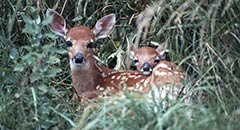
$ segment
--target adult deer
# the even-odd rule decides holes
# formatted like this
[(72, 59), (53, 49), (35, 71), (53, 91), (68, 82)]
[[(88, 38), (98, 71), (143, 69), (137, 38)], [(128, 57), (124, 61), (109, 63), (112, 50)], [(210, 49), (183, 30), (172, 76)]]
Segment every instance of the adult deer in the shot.
[(114, 71), (108, 68), (97, 65), (93, 56), (93, 46), (94, 42), (98, 39), (105, 38), (111, 33), (115, 26), (116, 18), (114, 14), (110, 14), (98, 20), (94, 28), (90, 29), (85, 26), (79, 26), (71, 28), (67, 28), (65, 19), (58, 13), (52, 9), (48, 9), (45, 16), (52, 16), (53, 18), (52, 22), (49, 25), (52, 31), (64, 38), (67, 46), (71, 70), (72, 80), (74, 89), (76, 93), (73, 96), (72, 100), (78, 100), (79, 96), (87, 98), (94, 98), (102, 95), (104, 91), (109, 91), (112, 93), (117, 93), (121, 87), (125, 85), (131, 88), (139, 81), (143, 82), (146, 77), (141, 75), (137, 72), (131, 71)]

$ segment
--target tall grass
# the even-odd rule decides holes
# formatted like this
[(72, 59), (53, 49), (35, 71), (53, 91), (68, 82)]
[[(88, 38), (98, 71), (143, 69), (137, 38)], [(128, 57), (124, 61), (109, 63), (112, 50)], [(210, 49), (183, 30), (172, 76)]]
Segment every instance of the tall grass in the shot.
[[(80, 1), (69, 0), (63, 1), (13, 0), (4, 2), (0, 6), (0, 62), (0, 129), (125, 129), (186, 129), (193, 130), (202, 129), (233, 130), (240, 129), (239, 121), (240, 117), (240, 58), (240, 0), (201, 0), (141, 1), (133, 0), (117, 1)], [(165, 42), (170, 51), (169, 56), (171, 61), (180, 65), (189, 77), (183, 85), (189, 89), (189, 93), (180, 99), (172, 101), (166, 106), (165, 99), (152, 100), (147, 96), (141, 99), (136, 99), (134, 94), (125, 91), (126, 98), (114, 97), (100, 101), (90, 101), (86, 103), (73, 102), (69, 99), (72, 95), (71, 81), (66, 48), (62, 40), (52, 33), (47, 26), (51, 19), (45, 17), (45, 9), (53, 7), (66, 18), (68, 26), (72, 27), (80, 24), (93, 27), (98, 18), (110, 13), (115, 13), (117, 17), (117, 25), (112, 35), (107, 39), (97, 41), (98, 49), (96, 56), (99, 64), (104, 64), (110, 68), (125, 69), (131, 65), (127, 59), (127, 42), (133, 42), (141, 46), (146, 45), (148, 41)], [(184, 103), (184, 97), (191, 97), (192, 103)], [(123, 62), (122, 58), (126, 58)]]

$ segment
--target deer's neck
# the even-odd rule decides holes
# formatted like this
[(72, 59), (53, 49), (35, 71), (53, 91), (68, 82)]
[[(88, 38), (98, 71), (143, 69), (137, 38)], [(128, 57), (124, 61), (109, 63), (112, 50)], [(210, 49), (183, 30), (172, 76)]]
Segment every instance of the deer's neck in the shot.
[(103, 73), (99, 69), (95, 64), (93, 60), (83, 65), (75, 66), (71, 65), (71, 69), (73, 84), (73, 86), (76, 92), (80, 95), (84, 93), (85, 92), (90, 91), (94, 91), (99, 83), (100, 80), (101, 82), (102, 77), (101, 73)]

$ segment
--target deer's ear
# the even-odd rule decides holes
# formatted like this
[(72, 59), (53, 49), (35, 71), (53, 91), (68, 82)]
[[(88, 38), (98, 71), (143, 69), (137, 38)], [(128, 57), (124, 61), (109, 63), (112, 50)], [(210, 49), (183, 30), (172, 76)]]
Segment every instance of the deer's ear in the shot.
[(136, 45), (130, 42), (127, 44), (129, 44), (130, 50), (130, 59), (133, 59), (135, 55), (135, 54), (138, 49)]
[(55, 11), (51, 9), (47, 9), (46, 14), (47, 18), (48, 17), (52, 16), (53, 18), (52, 22), (49, 24), (49, 28), (50, 27), (52, 31), (61, 36), (65, 36), (67, 32), (66, 23), (65, 19), (58, 13)]
[(105, 16), (99, 20), (97, 22), (94, 29), (93, 28), (93, 32), (94, 34), (96, 39), (99, 39), (107, 37), (113, 30), (116, 22), (116, 18), (115, 14), (110, 14), (106, 16)]
[(166, 57), (166, 53), (169, 51), (166, 49), (166, 43), (162, 43), (162, 44), (157, 47), (159, 48), (156, 48), (156, 50), (158, 53), (161, 59), (164, 59)]

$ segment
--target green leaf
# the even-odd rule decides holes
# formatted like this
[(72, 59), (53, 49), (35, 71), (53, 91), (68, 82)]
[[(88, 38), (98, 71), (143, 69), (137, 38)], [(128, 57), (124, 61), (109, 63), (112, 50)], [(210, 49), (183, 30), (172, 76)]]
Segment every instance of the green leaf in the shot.
[(34, 56), (39, 59), (44, 58), (45, 55), (41, 53), (34, 52), (33, 51), (32, 56)]
[(18, 93), (16, 93), (14, 94), (15, 98), (19, 98), (21, 95)]
[(46, 93), (48, 91), (48, 87), (44, 84), (42, 84), (38, 86), (38, 89), (42, 91), (44, 93)]
[(24, 33), (32, 34), (36, 34), (36, 30), (34, 29), (32, 25), (28, 24), (26, 24), (24, 29), (21, 31)]
[(22, 64), (18, 64), (14, 66), (14, 71), (17, 71), (22, 72), (24, 70), (24, 66)]
[(65, 49), (59, 49), (54, 51), (57, 53), (60, 54), (67, 54), (68, 51)]
[(47, 65), (43, 65), (45, 66), (41, 66), (39, 69), (41, 73), (42, 71), (42, 73), (48, 71), (48, 66)]
[(30, 75), (30, 82), (32, 83), (42, 78), (43, 77), (39, 74), (33, 73)]
[(28, 54), (24, 55), (22, 58), (22, 60), (28, 63), (29, 65), (33, 63), (35, 58), (34, 59), (31, 53)]
[(10, 59), (17, 59), (19, 55), (19, 54), (16, 48), (12, 48), (10, 51), (9, 56)]
[(27, 24), (33, 24), (33, 20), (28, 16), (23, 15), (22, 17), (26, 25)]
[(48, 16), (50, 17), (45, 17), (47, 18), (43, 20), (42, 23), (43, 26), (47, 25), (52, 22), (53, 18), (53, 16)]
[(46, 77), (55, 77), (57, 73), (61, 72), (63, 70), (59, 68), (53, 68), (48, 70), (48, 75), (47, 73)]
[(34, 49), (30, 46), (23, 46), (20, 48), (25, 49), (30, 52)]
[(41, 19), (40, 16), (37, 16), (35, 20), (34, 21), (35, 23), (39, 25), (41, 23)]
[(44, 37), (53, 39), (57, 39), (58, 37), (56, 34), (52, 33), (47, 33), (42, 36)]
[(54, 56), (50, 56), (48, 60), (48, 63), (51, 64), (55, 64), (60, 62), (60, 59), (58, 57)]

